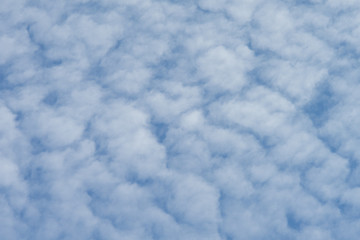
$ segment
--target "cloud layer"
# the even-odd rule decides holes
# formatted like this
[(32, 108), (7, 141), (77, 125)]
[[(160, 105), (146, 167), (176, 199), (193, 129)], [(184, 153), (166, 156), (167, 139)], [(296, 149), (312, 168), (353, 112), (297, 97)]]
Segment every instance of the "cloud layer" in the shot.
[(171, 1), (161, 0), (43, 1), (3, 0), (0, 15), (0, 232), (3, 239), (207, 239), (301, 239), (316, 240), (357, 239), (360, 234), (360, 127), (360, 86), (359, 82), (360, 26), (360, 4), (355, 1), (325, 0), (292, 1), (280, 0), (227, 0)]

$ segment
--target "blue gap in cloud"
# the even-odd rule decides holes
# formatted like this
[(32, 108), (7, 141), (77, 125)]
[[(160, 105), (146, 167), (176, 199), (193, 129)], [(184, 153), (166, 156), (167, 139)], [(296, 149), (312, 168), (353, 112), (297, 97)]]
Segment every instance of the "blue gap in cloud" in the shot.
[(349, 166), (350, 172), (347, 177), (346, 180), (346, 181), (350, 187), (360, 187), (360, 166), (357, 160), (358, 159), (352, 158), (347, 158), (349, 162)]
[[(278, 93), (283, 97), (290, 101), (292, 101), (291, 97), (287, 94), (279, 89), (275, 88), (274, 87), (271, 82), (271, 79), (269, 79), (269, 76), (265, 75), (263, 70), (264, 66), (263, 66), (259, 66), (248, 72), (247, 73), (246, 75), (249, 80), (250, 78), (250, 82), (249, 85), (244, 87), (243, 91), (245, 92), (252, 88), (259, 86), (266, 88)], [(269, 67), (267, 66), (265, 66), (265, 67)]]
[(164, 181), (159, 179), (156, 179), (152, 181), (152, 183), (146, 188), (150, 189), (153, 194), (153, 198), (152, 200), (155, 205), (170, 216), (171, 216), (173, 220), (177, 223), (181, 225), (187, 225), (188, 223), (184, 218), (183, 214), (177, 214), (172, 211), (171, 208), (169, 210), (168, 202), (172, 199), (174, 198), (174, 194), (173, 185), (172, 183), (168, 181)]
[(43, 67), (44, 67), (48, 68), (60, 65), (63, 63), (62, 60), (58, 59), (50, 59), (46, 56), (46, 52), (49, 48), (50, 47), (42, 43), (37, 41), (31, 28), (33, 26), (29, 25), (26, 28), (29, 38), (38, 48), (35, 52), (34, 55), (34, 60)]
[(93, 232), (91, 236), (91, 239), (98, 240), (100, 240), (104, 239), (104, 236), (102, 236), (99, 230), (100, 229), (95, 228), (94, 230), (93, 228)]
[(166, 2), (170, 2), (174, 4), (183, 5), (192, 5), (193, 3), (193, 1), (191, 0), (163, 0)]
[(27, 170), (26, 174), (24, 175), (24, 179), (29, 185), (29, 194), (28, 196), (30, 200), (39, 203), (37, 204), (45, 205), (45, 203), (51, 201), (52, 197), (49, 191), (49, 179), (50, 173), (48, 172), (40, 166), (30, 166)]
[(295, 5), (310, 5), (308, 6), (313, 5), (315, 4), (309, 0), (295, 0)]
[(315, 96), (313, 98), (303, 109), (303, 110), (308, 116), (313, 123), (315, 127), (319, 128), (320, 127), (327, 121), (329, 112), (332, 108), (336, 105), (337, 101), (334, 95), (333, 91), (330, 86), (327, 82), (325, 82), (317, 87), (317, 92)]
[[(221, 190), (219, 192), (220, 195), (218, 200), (219, 204), (219, 210), (221, 217), (221, 219), (225, 219), (226, 218), (225, 209), (224, 211), (224, 206), (227, 206), (231, 204), (226, 201), (227, 199), (227, 197), (225, 193)], [(228, 240), (233, 240), (233, 237), (232, 237), (224, 230), (222, 225), (218, 225), (218, 232), (221, 237), (221, 239)]]
[(24, 83), (13, 83), (8, 81), (7, 78), (10, 73), (11, 75), (12, 67), (12, 63), (9, 62), (1, 65), (0, 66), (0, 91), (5, 90), (13, 90), (17, 87), (24, 85)]
[(143, 178), (139, 177), (138, 173), (135, 171), (130, 171), (132, 170), (126, 172), (125, 178), (127, 182), (134, 183), (142, 187), (145, 186), (147, 186), (153, 183), (153, 179), (149, 178)]
[(350, 207), (340, 201), (338, 198), (337, 200), (334, 201), (336, 202), (334, 202), (336, 206), (340, 211), (342, 215), (348, 215), (349, 210), (351, 210), (348, 208)]
[(110, 53), (111, 53), (116, 50), (120, 48), (123, 44), (124, 40), (122, 39), (118, 39), (120, 40), (117, 40), (113, 46), (108, 50), (107, 54)]
[(294, 230), (299, 231), (302, 229), (302, 225), (303, 225), (302, 221), (298, 219), (294, 213), (290, 212), (289, 211), (286, 215), (287, 223), (288, 227)]
[(54, 91), (50, 91), (52, 92), (49, 92), (45, 98), (43, 99), (43, 103), (45, 103), (47, 105), (51, 106), (55, 106), (58, 102), (59, 96), (58, 92)]
[(19, 123), (24, 119), (24, 113), (20, 111), (19, 112), (15, 112), (16, 115), (15, 120), (18, 124)]
[(106, 73), (107, 74), (105, 70), (101, 65), (101, 61), (97, 61), (99, 62), (92, 63), (91, 67), (90, 67), (88, 72), (86, 72), (86, 76), (85, 77), (88, 81), (92, 81), (94, 82), (103, 88), (108, 88), (107, 86), (102, 79), (106, 77)]
[(176, 38), (172, 38), (171, 42), (173, 42), (171, 50), (167, 55), (163, 56), (160, 60), (153, 64), (150, 64), (148, 67), (152, 69), (154, 74), (153, 75), (153, 79), (156, 80), (161, 79), (170, 78), (169, 74), (170, 73), (168, 72), (178, 67), (178, 61), (181, 57), (181, 56), (184, 52), (184, 47), (180, 45), (182, 44), (177, 42)]
[(351, 218), (358, 219), (360, 216), (360, 210), (355, 206), (354, 205), (341, 202), (338, 198), (335, 202), (335, 204), (340, 211), (342, 215), (343, 216), (350, 219)]
[[(85, 191), (87, 192), (86, 193), (91, 199), (88, 205), (94, 215), (106, 221), (111, 224), (114, 228), (121, 229), (127, 229), (126, 222), (119, 222), (115, 216), (113, 214), (104, 212), (104, 206), (111, 204), (109, 199), (107, 195), (105, 193), (109, 191), (107, 190), (103, 191), (103, 189), (89, 189)], [(104, 238), (101, 233), (96, 228), (93, 233), (94, 240), (95, 239), (104, 239)]]
[(247, 129), (247, 128), (241, 131), (240, 130), (241, 134), (248, 134), (254, 137), (256, 140), (263, 148), (266, 152), (269, 151), (276, 146), (277, 143), (278, 142), (273, 139), (273, 136), (270, 136), (262, 135), (251, 129)]
[(9, 82), (8, 82), (6, 78), (7, 78), (8, 72), (9, 67), (5, 65), (0, 65), (0, 90), (7, 89), (11, 87)]
[(174, 69), (177, 65), (177, 61), (176, 59), (166, 58), (165, 59), (161, 59), (157, 65), (152, 67), (155, 71), (154, 78), (157, 79), (166, 78), (168, 74), (167, 74), (169, 70)]
[(31, 149), (31, 153), (34, 154), (38, 154), (44, 152), (48, 151), (47, 150), (47, 149), (45, 145), (41, 139), (36, 137), (35, 137), (31, 139), (30, 142), (32, 148)]
[(102, 5), (97, 1), (86, 1), (88, 2), (83, 2), (75, 4), (73, 11), (79, 14), (97, 14), (99, 13), (108, 11), (108, 8), (107, 8)]
[[(275, 52), (271, 50), (262, 48), (258, 48), (253, 42), (250, 37), (247, 39), (247, 43), (246, 45), (254, 54), (254, 56), (259, 57), (264, 57), (265, 60), (272, 59), (270, 58), (277, 59), (281, 59), (282, 57), (282, 56)], [(256, 29), (259, 28), (258, 24), (255, 22), (251, 22), (251, 24), (252, 28)]]
[(166, 137), (167, 133), (169, 129), (169, 124), (153, 121), (150, 122), (151, 127), (151, 131), (154, 135), (159, 143), (163, 143)]
[(336, 52), (339, 58), (343, 58), (359, 60), (359, 52), (357, 51), (357, 47), (353, 46), (351, 43), (344, 41), (342, 41), (335, 46)]
[(207, 14), (205, 15), (209, 14), (212, 14), (213, 12), (209, 10), (207, 10), (201, 7), (197, 4), (196, 8), (198, 13)]
[(41, 184), (44, 180), (45, 182), (45, 170), (40, 167), (34, 166), (32, 166), (28, 168), (26, 174), (24, 175), (24, 179), (28, 182), (34, 183), (37, 184)]
[(106, 157), (107, 161), (110, 160), (108, 156), (108, 151), (106, 138), (101, 136), (102, 135), (93, 135), (92, 123), (92, 119), (86, 123), (86, 126), (83, 132), (83, 134), (82, 138), (85, 139), (89, 139), (93, 141), (95, 145), (95, 156), (99, 158), (100, 156), (104, 161)]

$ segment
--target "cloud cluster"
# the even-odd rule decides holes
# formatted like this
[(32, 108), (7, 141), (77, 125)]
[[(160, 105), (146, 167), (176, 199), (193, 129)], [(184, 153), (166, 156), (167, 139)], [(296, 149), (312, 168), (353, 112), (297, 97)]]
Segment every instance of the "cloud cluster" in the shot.
[(360, 4), (355, 1), (325, 0), (292, 1), (282, 0), (226, 0), (172, 1), (160, 0), (44, 1), (2, 0), (0, 12), (0, 235), (4, 239), (125, 239), (304, 239), (315, 240), (358, 239), (360, 232), (360, 152), (359, 69)]

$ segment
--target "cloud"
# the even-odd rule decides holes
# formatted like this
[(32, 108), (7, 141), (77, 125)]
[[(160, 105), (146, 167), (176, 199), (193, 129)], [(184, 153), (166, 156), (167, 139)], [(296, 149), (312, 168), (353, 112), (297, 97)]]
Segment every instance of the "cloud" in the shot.
[(355, 1), (320, 0), (312, 1), (231, 1), (154, 1), (82, 1), (40, 2), (4, 1), (0, 13), (0, 215), (0, 235), (5, 239), (301, 239), (357, 239), (359, 235), (359, 127), (359, 72), (358, 68), (359, 48), (359, 4)]

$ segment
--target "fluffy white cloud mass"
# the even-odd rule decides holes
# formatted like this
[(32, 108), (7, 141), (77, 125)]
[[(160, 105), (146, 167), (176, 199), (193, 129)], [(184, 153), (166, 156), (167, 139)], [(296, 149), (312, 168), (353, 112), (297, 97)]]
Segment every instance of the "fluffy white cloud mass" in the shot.
[(80, 239), (133, 240), (159, 239), (220, 240), (282, 239), (307, 240), (359, 240), (360, 231), (360, 2), (339, 0), (200, 0), (196, 1), (156, 0), (75, 0), (49, 1), (1, 0), (0, 10), (0, 238), (6, 240)]

